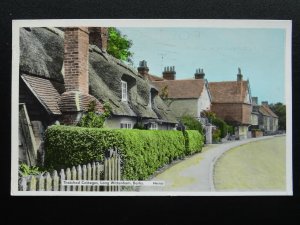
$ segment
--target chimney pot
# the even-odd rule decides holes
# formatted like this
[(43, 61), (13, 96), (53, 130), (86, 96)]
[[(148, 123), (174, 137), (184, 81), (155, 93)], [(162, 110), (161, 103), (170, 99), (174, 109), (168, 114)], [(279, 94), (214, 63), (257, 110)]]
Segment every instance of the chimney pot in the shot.
[(242, 81), (243, 79), (243, 75), (241, 74), (241, 70), (242, 69), (238, 68), (237, 81)]
[(175, 74), (176, 74), (175, 70), (175, 66), (167, 66), (163, 73), (163, 78), (167, 80), (175, 80)]
[(204, 74), (203, 69), (198, 68), (200, 69), (196, 69), (196, 73), (194, 75), (195, 79), (204, 79), (205, 75), (205, 72)]
[(147, 66), (147, 62), (144, 60), (143, 60), (139, 62), (138, 72), (143, 76), (149, 77), (148, 76), (149, 68)]

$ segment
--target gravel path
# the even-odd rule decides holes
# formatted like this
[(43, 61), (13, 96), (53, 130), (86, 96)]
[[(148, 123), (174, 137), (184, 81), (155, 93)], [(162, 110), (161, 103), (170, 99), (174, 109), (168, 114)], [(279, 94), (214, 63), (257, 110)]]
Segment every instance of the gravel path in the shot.
[(250, 142), (271, 138), (274, 136), (266, 136), (268, 137), (255, 138), (237, 141), (233, 141), (221, 144), (214, 144), (206, 146), (201, 153), (196, 154), (193, 156), (183, 161), (178, 163), (159, 174), (150, 180), (160, 180), (165, 181), (165, 187), (141, 187), (139, 191), (150, 191), (155, 192), (157, 191), (162, 192), (166, 191), (195, 192), (204, 192), (215, 191), (213, 181), (213, 168), (215, 163), (220, 156), (225, 152), (233, 148)]

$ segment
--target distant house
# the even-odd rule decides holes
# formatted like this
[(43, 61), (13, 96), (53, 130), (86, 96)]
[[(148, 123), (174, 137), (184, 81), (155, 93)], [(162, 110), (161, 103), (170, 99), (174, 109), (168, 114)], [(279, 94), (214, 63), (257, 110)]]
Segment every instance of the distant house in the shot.
[(202, 69), (197, 69), (193, 79), (176, 80), (176, 74), (175, 67), (165, 67), (161, 77), (155, 75), (149, 74), (149, 69), (147, 65), (146, 61), (141, 61), (138, 70), (142, 75), (152, 82), (153, 85), (159, 90), (159, 94), (164, 100), (166, 104), (174, 114), (178, 120), (185, 115), (189, 115), (194, 117), (200, 121), (205, 126), (207, 135), (206, 138), (207, 143), (211, 143), (211, 139), (212, 127), (205, 118), (201, 118), (201, 113), (205, 110), (210, 110), (211, 104), (211, 96), (209, 91), (208, 84), (207, 80), (205, 79), (205, 75)]
[[(33, 127), (33, 132), (40, 144), (45, 129), (50, 125), (58, 122), (62, 124), (76, 124), (87, 110), (89, 103), (95, 100), (97, 113), (103, 113), (103, 103), (108, 102), (112, 108), (112, 116), (106, 121), (105, 126), (112, 128), (133, 128), (135, 124), (139, 122), (149, 129), (173, 129), (178, 122), (175, 117), (158, 94), (159, 90), (134, 69), (126, 65), (121, 61), (113, 57), (106, 52), (108, 32), (106, 28), (71, 27), (73, 28), (20, 28), (20, 67), (19, 102), (26, 107), (27, 117)], [(20, 142), (20, 146), (25, 144)]]
[(258, 116), (258, 124), (257, 128), (262, 130), (264, 133), (265, 134), (272, 134), (276, 133), (277, 130), (278, 132), (278, 117), (270, 108), (267, 101), (263, 101), (261, 105), (258, 105), (257, 102), (257, 97), (256, 100), (255, 104), (253, 106), (253, 112), (257, 114)]
[(176, 72), (174, 67), (166, 67), (161, 78), (151, 75), (149, 77), (153, 84), (158, 89), (160, 94), (164, 99), (166, 103), (178, 119), (179, 118), (184, 115), (190, 115), (196, 118), (201, 119), (201, 112), (204, 110), (210, 110), (211, 104), (211, 98), (210, 93), (208, 87), (208, 83), (206, 79), (204, 79), (204, 75), (203, 71), (197, 70), (197, 73), (195, 75), (195, 79), (176, 80), (175, 77)]
[(251, 99), (250, 86), (249, 81), (244, 81), (240, 69), (239, 70), (237, 76), (237, 81), (209, 82), (209, 89), (212, 96), (212, 105), (211, 110), (216, 113), (217, 116), (221, 118), (229, 124), (235, 126), (235, 132), (236, 138), (240, 139), (244, 139), (249, 136), (248, 132), (248, 128), (251, 124), (251, 114), (252, 110)]

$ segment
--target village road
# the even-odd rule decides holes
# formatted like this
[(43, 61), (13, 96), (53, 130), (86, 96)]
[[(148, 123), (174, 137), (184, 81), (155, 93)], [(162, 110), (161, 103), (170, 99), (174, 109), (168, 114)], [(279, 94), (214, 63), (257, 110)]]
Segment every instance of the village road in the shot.
[(202, 152), (194, 155), (172, 166), (156, 176), (152, 180), (165, 181), (165, 186), (161, 187), (141, 187), (138, 191), (166, 192), (164, 191), (171, 192), (206, 192), (215, 191), (213, 181), (213, 168), (215, 163), (220, 156), (227, 151), (235, 147), (252, 142), (261, 140), (265, 139), (274, 138), (273, 136), (264, 136), (266, 137), (255, 138), (237, 141), (231, 141), (226, 143), (220, 144), (212, 144), (204, 147)]

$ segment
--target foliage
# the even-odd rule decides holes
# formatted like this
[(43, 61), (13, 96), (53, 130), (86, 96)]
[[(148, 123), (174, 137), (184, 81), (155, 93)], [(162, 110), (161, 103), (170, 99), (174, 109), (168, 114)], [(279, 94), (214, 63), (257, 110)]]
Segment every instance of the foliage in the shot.
[(166, 99), (168, 98), (168, 85), (167, 85), (163, 87), (162, 88), (159, 95), (160, 95), (161, 98), (165, 100)]
[(146, 179), (158, 169), (163, 166), (170, 163), (174, 160), (179, 158), (183, 158), (185, 154), (185, 147), (184, 138), (182, 132), (178, 131), (147, 130), (130, 130), (120, 129), (115, 131), (120, 134), (121, 139), (123, 139), (123, 144), (120, 148), (123, 156), (124, 161), (123, 168), (123, 174), (124, 178), (129, 179)]
[(111, 112), (111, 107), (108, 103), (104, 103), (103, 108), (104, 106), (104, 112), (100, 115), (96, 114), (96, 103), (95, 101), (91, 101), (89, 104), (87, 113), (83, 116), (78, 124), (78, 126), (82, 127), (97, 128), (103, 128), (103, 125), (105, 121), (105, 119), (109, 117)]
[(109, 39), (108, 43), (108, 47), (107, 52), (116, 58), (125, 61), (132, 62), (131, 58), (133, 55), (133, 53), (129, 50), (132, 45), (132, 41), (128, 39), (126, 35), (122, 35), (121, 32), (114, 27), (109, 27), (108, 30)]
[(219, 130), (220, 131), (216, 131), (215, 135), (216, 139), (219, 133), (219, 138), (225, 138), (228, 133), (232, 134), (234, 133), (234, 129), (233, 126), (228, 125), (225, 121), (218, 117), (217, 116), (214, 112), (210, 111), (204, 111), (202, 115), (208, 118), (211, 123), (216, 126)]
[(286, 130), (286, 105), (285, 105), (282, 103), (279, 102), (275, 104), (270, 104), (269, 106), (272, 111), (278, 116), (278, 122), (279, 130)]
[(42, 173), (43, 171), (39, 168), (35, 166), (28, 166), (27, 164), (21, 163), (19, 166), (19, 172), (20, 176), (25, 177), (31, 175), (38, 175)]
[[(65, 126), (59, 126), (55, 125), (50, 127), (46, 130), (45, 151), (45, 167), (52, 169), (57, 169), (69, 167), (80, 164), (86, 164), (92, 161), (103, 161), (105, 151), (110, 148), (118, 149), (122, 162), (122, 173), (123, 179), (146, 179), (158, 169), (178, 158), (182, 158), (187, 154), (201, 151), (203, 144), (203, 137), (197, 131), (187, 131), (188, 139), (189, 143), (186, 145), (184, 136), (181, 131), (148, 130), (124, 129), (108, 129), (88, 128)], [(186, 149), (187, 145), (189, 149)]]
[(213, 142), (220, 142), (221, 136), (221, 131), (218, 129), (214, 129), (213, 132), (212, 136)]
[(203, 129), (202, 125), (197, 119), (190, 115), (185, 115), (181, 117), (180, 120), (186, 127), (187, 130), (196, 130), (200, 132), (200, 134), (203, 134)]
[(204, 144), (204, 136), (199, 133), (198, 131), (194, 130), (186, 130), (185, 132), (184, 130), (185, 143), (186, 155), (190, 155), (199, 152), (201, 152), (202, 148)]
[(58, 169), (70, 167), (76, 165), (89, 163), (93, 161), (104, 161), (104, 156), (105, 150), (112, 148), (119, 147), (122, 141), (113, 130), (94, 128), (89, 128), (70, 126), (59, 126), (56, 125), (48, 127), (45, 133), (45, 167), (52, 169)]

